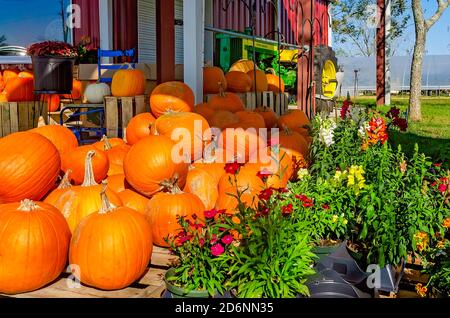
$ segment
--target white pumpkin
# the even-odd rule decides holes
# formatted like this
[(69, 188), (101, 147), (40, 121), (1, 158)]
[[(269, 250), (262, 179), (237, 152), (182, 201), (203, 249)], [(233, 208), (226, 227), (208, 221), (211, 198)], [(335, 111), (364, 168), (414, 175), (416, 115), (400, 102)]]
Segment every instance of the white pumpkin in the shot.
[(84, 94), (86, 100), (90, 103), (103, 103), (104, 97), (107, 96), (111, 95), (111, 90), (109, 86), (105, 83), (94, 83), (96, 84), (91, 84), (87, 86), (85, 91)]

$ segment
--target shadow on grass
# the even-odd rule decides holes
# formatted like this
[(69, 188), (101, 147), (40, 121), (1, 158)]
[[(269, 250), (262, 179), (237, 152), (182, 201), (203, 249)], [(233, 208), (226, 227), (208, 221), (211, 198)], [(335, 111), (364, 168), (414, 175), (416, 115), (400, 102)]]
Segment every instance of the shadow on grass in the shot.
[(419, 148), (419, 152), (422, 152), (433, 160), (433, 162), (440, 163), (447, 169), (450, 169), (450, 139), (440, 139), (428, 137), (420, 136), (416, 134), (407, 132), (408, 133), (404, 133), (393, 131), (389, 131), (389, 139), (392, 146), (396, 148), (401, 143), (402, 150), (407, 157), (411, 157), (414, 151), (415, 144), (417, 143)]

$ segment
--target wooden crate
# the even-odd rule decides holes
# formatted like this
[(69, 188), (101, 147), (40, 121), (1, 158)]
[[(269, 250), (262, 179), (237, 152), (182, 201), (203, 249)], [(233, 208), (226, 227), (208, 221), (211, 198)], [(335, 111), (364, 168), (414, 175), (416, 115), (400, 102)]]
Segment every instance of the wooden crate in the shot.
[(150, 265), (142, 278), (128, 287), (120, 290), (110, 291), (100, 290), (74, 282), (70, 271), (66, 270), (57, 280), (46, 287), (35, 291), (16, 295), (0, 295), (0, 297), (25, 298), (159, 298), (166, 287), (163, 279), (166, 272), (173, 262), (174, 258), (165, 248), (154, 247)]
[(133, 97), (115, 97), (111, 96), (105, 97), (105, 124), (107, 132), (107, 137), (122, 137), (126, 134), (124, 132), (131, 118), (138, 114), (148, 111), (146, 103), (147, 98), (143, 95), (139, 96)]
[[(6, 103), (0, 103), (0, 138), (15, 132), (24, 131), (37, 127), (38, 120), (39, 114), (39, 102), (10, 102)], [(42, 116), (46, 119), (47, 113), (47, 105), (43, 104)]]
[[(289, 100), (289, 93), (279, 94), (275, 94), (271, 91), (266, 91), (264, 92), (259, 92), (255, 94), (255, 92), (239, 93), (235, 93), (240, 97), (244, 104), (247, 110), (253, 110), (259, 106), (265, 106), (270, 108), (276, 112), (280, 116), (287, 112), (288, 108)], [(215, 94), (210, 94), (205, 96), (205, 101), (208, 102)]]

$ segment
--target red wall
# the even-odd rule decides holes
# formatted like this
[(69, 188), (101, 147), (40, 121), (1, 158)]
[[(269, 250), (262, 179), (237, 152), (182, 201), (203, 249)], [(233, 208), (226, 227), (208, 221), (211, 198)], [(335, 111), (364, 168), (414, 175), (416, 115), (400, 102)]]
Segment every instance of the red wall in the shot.
[(80, 6), (81, 10), (81, 28), (78, 29), (76, 28), (73, 33), (74, 37), (74, 43), (75, 45), (80, 42), (81, 38), (84, 36), (90, 36), (91, 40), (91, 48), (98, 48), (100, 44), (100, 39), (99, 16), (99, 1), (85, 0), (72, 0), (72, 3)]
[(113, 0), (113, 46), (114, 50), (125, 50), (135, 48), (137, 49), (138, 44), (137, 29), (137, 0)]

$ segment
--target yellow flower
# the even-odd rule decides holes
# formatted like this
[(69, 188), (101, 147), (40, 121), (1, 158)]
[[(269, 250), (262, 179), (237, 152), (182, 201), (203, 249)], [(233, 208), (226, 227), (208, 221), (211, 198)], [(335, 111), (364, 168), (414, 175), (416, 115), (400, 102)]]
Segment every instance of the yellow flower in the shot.
[(444, 221), (443, 226), (444, 227), (448, 229), (450, 228), (450, 217), (448, 219), (447, 217)]
[(445, 241), (443, 240), (440, 241), (439, 240), (436, 246), (437, 248), (441, 249), (445, 247)]
[(347, 186), (349, 186), (349, 187), (354, 185), (355, 183), (355, 179), (353, 175), (349, 175), (348, 177)]
[(303, 169), (299, 169), (298, 174), (297, 172), (298, 177), (300, 180), (304, 178), (304, 177), (309, 175), (309, 173), (307, 169), (301, 168)]
[(335, 223), (336, 223), (339, 217), (337, 215), (333, 215), (332, 218), (332, 222)]
[(344, 219), (343, 222), (344, 225), (347, 225), (348, 221), (347, 219)]
[(428, 235), (424, 232), (420, 231), (414, 235), (414, 239), (416, 240), (416, 247), (419, 252), (423, 251), (427, 247), (428, 243)]
[(420, 283), (416, 284), (416, 288), (415, 286), (416, 291), (420, 297), (425, 297), (427, 293), (427, 287), (422, 285), (423, 284)]

